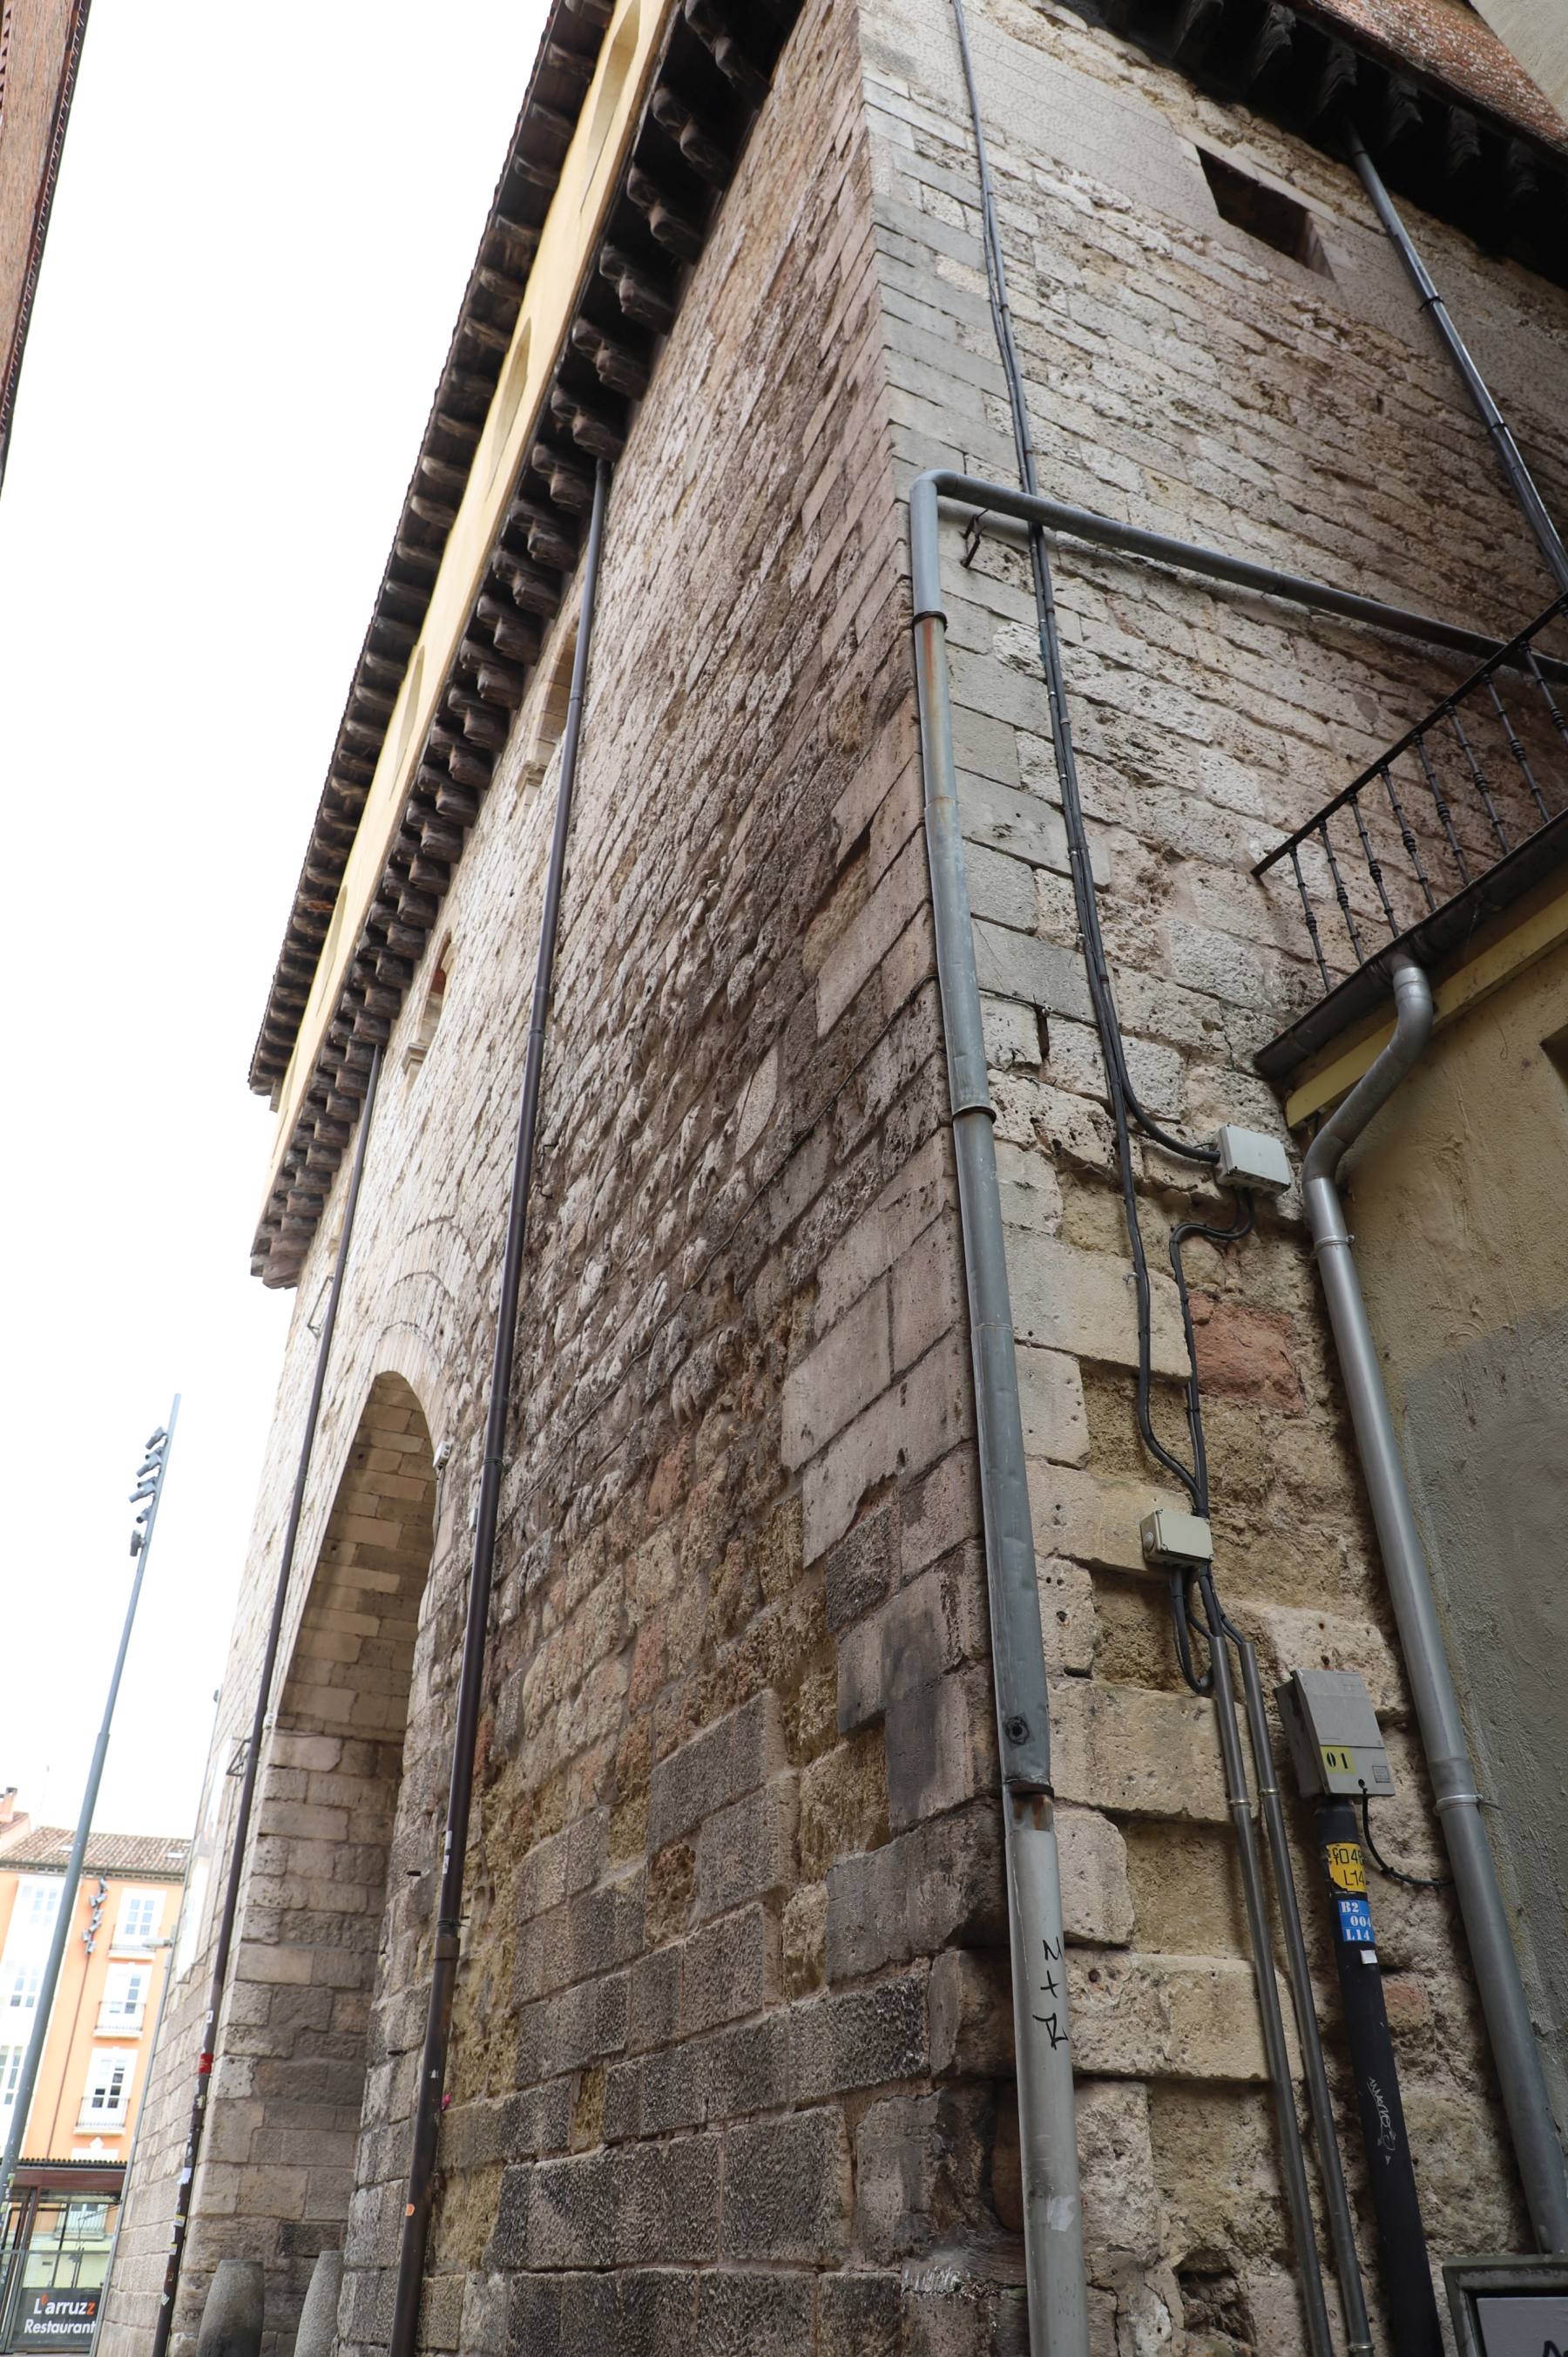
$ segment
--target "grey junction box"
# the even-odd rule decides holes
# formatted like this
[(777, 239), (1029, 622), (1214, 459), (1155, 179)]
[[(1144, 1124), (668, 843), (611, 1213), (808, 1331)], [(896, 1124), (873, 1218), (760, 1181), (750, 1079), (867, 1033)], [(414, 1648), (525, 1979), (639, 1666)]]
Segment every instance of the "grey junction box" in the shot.
[(1354, 1672), (1297, 1670), (1277, 1691), (1277, 1702), (1303, 1795), (1356, 1797), (1363, 1788), (1373, 1796), (1391, 1794), (1395, 1785), (1379, 1724), (1363, 1679)]
[(1545, 2256), (1464, 2257), (1444, 2264), (1444, 2272), (1460, 2357), (1568, 2357), (1568, 2266), (1561, 2254)]

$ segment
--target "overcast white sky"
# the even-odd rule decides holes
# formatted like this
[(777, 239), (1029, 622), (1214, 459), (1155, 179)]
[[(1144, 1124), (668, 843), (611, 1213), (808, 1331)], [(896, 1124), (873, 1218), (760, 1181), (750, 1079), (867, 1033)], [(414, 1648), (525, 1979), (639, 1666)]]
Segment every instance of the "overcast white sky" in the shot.
[(4, 1516), (0, 1581), (0, 1775), (38, 1819), (74, 1822), (129, 1586), (130, 1474), (177, 1388), (185, 1401), (96, 1822), (112, 1830), (183, 1833), (190, 1828), (292, 1295), (270, 1295), (247, 1273), (271, 1122), (244, 1077), (294, 883), (357, 652), (543, 16), (542, 0), (323, 0), (285, 12), (195, 0), (95, 0), (27, 355), (0, 515), (0, 749), (7, 823), (5, 1208)]

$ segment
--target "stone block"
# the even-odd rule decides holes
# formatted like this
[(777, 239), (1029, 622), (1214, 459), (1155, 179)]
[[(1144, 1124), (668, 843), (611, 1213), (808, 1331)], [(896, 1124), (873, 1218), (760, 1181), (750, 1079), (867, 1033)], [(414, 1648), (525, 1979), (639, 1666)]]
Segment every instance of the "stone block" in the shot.
[(1060, 1801), (1116, 1813), (1225, 1824), (1229, 1819), (1211, 1703), (1197, 1697), (1161, 1694), (1141, 1687), (1099, 1681), (1059, 1680), (1052, 1689), (1051, 1702), (1053, 1776)]
[(819, 2357), (899, 2357), (902, 2307), (900, 2282), (897, 2275), (843, 2272), (822, 2277), (818, 2293)]
[(917, 1475), (970, 1437), (972, 1416), (966, 1350), (955, 1335), (938, 1344), (839, 1434), (808, 1466), (803, 1485), (805, 1560), (811, 1564), (844, 1534), (868, 1490), (894, 1477)]
[(1036, 1552), (1041, 1560), (1058, 1555), (1095, 1568), (1155, 1578), (1143, 1553), (1141, 1522), (1157, 1504), (1188, 1512), (1190, 1501), (1149, 1480), (1116, 1479), (1061, 1465), (1033, 1462), (1027, 1471)]
[(1081, 960), (1076, 952), (1025, 932), (980, 920), (973, 927), (976, 967), (981, 990), (1047, 1012), (1089, 1020), (1092, 1015)]
[(810, 2101), (853, 2089), (870, 2087), (918, 2076), (929, 2067), (925, 1973), (918, 1971), (878, 1982), (860, 1990), (808, 2000), (790, 2007), (791, 2076), (797, 2100)]
[(1094, 1811), (1060, 1807), (1056, 1813), (1064, 1922), (1069, 1940), (1114, 1945), (1129, 1943), (1133, 1934), (1133, 1905), (1129, 1878), (1126, 1843), (1117, 1825)]
[(1019, 1343), (1016, 1350), (1017, 1376), (1026, 1456), (1064, 1465), (1083, 1466), (1089, 1462), (1090, 1438), (1081, 1377), (1075, 1359), (1062, 1352)]
[(703, 1821), (696, 1845), (696, 1886), (693, 1904), (693, 1919), (699, 1922), (746, 1902), (784, 1890), (793, 1880), (799, 1798), (797, 1778), (789, 1771)]
[(846, 2247), (850, 2189), (849, 2147), (842, 2117), (835, 2108), (823, 2108), (737, 2125), (729, 2131), (725, 2152), (723, 2249), (725, 2259), (789, 2261), (820, 2265), (824, 2259), (842, 2255)]
[(899, 1835), (878, 1851), (836, 1862), (828, 1873), (826, 1966), (832, 1983), (856, 1978), (918, 1956), (933, 1956), (950, 1943), (1004, 1946), (1008, 1936), (1000, 1814), (988, 1804), (980, 1804)]
[(757, 2011), (779, 1995), (779, 1930), (777, 1919), (757, 1903), (712, 1923), (689, 1940), (682, 1950), (679, 2017), (682, 2035), (690, 2035)]
[(900, 1372), (913, 1364), (941, 1337), (958, 1329), (967, 1336), (963, 1273), (957, 1218), (953, 1215), (935, 1222), (896, 1265), (891, 1280), (892, 1365)]
[(815, 1883), (839, 1856), (875, 1848), (887, 1838), (887, 1798), (882, 1739), (875, 1726), (815, 1759), (801, 1774), (799, 1837), (800, 1871)]
[(961, 1554), (918, 1577), (843, 1635), (838, 1645), (838, 1726), (847, 1735), (886, 1713), (890, 1706), (935, 1687), (945, 1672), (975, 1658), (986, 1642), (982, 1566)]
[(823, 1571), (828, 1627), (835, 1631), (847, 1626), (885, 1598), (897, 1573), (898, 1523), (894, 1503), (888, 1500), (869, 1512), (827, 1555)]
[(887, 2263), (989, 2228), (994, 2223), (989, 2190), (993, 2100), (989, 2087), (948, 2088), (929, 2094), (891, 2096), (873, 2104), (863, 2115), (855, 2132), (855, 2230), (857, 2244), (873, 2262)]
[(700, 2281), (695, 2347), (706, 2357), (813, 2357), (813, 2278), (802, 2274), (746, 2269), (718, 2268), (703, 2273)]
[(768, 1689), (695, 1736), (652, 1768), (650, 1785), (649, 1846), (652, 1852), (690, 1831), (703, 1819), (762, 1783), (785, 1763), (784, 1734), (778, 1696)]
[(956, 1807), (978, 1794), (996, 1790), (999, 1775), (993, 1695), (988, 1665), (948, 1673), (934, 1684), (899, 1697), (886, 1707), (884, 1723), (889, 1824), (897, 1831)]
[(1075, 2088), (1080, 2158), (1086, 2245), (1092, 2254), (1129, 2255), (1147, 2263), (1159, 2258), (1161, 2239), (1161, 2201), (1155, 2168), (1147, 2090), (1140, 2084), (1079, 2078)]
[(1015, 2061), (1010, 1961), (1005, 1951), (970, 1951), (954, 1948), (944, 1951), (933, 1963), (929, 1991), (932, 2072), (939, 2077), (1002, 2078), (1013, 2075)]
[(614, 2262), (618, 2266), (710, 2260), (717, 2255), (719, 2225), (719, 2147), (717, 2136), (701, 2135), (622, 2147), (607, 2158)]
[[(1069, 1978), (1075, 2062), (1079, 2072), (1110, 2077), (1166, 2077), (1252, 2083), (1266, 2077), (1253, 1975), (1250, 1964), (1238, 1959), (1132, 1955), (1115, 1951), (1069, 1950)], [(1286, 2027), (1294, 2046), (1294, 2029), (1285, 1997)]]
[(790, 2100), (790, 2056), (788, 2020), (779, 2013), (716, 2035), (692, 2050), (695, 2076), (699, 2118), (716, 2119), (778, 2109)]
[(792, 1469), (805, 1463), (881, 1392), (891, 1379), (888, 1292), (886, 1281), (879, 1279), (785, 1378), (782, 1395), (782, 1462)]
[[(1119, 1254), (1090, 1251), (1037, 1231), (1013, 1229), (1006, 1235), (1009, 1282), (1015, 1334), (1019, 1343), (1135, 1369), (1138, 1356), (1134, 1288), (1131, 1264)], [(1174, 1280), (1155, 1269), (1151, 1272), (1152, 1362), (1156, 1374), (1186, 1378), (1187, 1357)]]

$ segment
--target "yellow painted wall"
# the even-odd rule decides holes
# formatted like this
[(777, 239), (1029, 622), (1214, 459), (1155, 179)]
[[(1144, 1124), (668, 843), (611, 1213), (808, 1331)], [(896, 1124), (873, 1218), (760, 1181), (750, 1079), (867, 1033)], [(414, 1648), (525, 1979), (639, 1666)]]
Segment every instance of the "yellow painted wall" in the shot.
[(524, 452), (538, 435), (543, 401), (583, 279), (596, 248), (657, 54), (669, 0), (618, 0), (546, 219), (506, 359), (435, 582), (425, 622), (410, 659), (341, 885), (294, 1050), (280, 1089), (278, 1120), (265, 1193), (270, 1195), (359, 939), (366, 910), (375, 895), (431, 722), (485, 571)]
[(1491, 1834), (1536, 2005), (1549, 2029), (1544, 2050), (1561, 2119), (1568, 2121), (1568, 1777), (1563, 1764), (1562, 1678), (1568, 1653), (1568, 1069), (1545, 1044), (1568, 1028), (1568, 943), (1532, 960), (1435, 1034), (1424, 1058), (1346, 1162), (1348, 1215), (1476, 1758)]
[[(144, 2084), (158, 2003), (169, 1960), (168, 1949), (116, 1949), (113, 1939), (124, 1892), (157, 1892), (163, 1905), (155, 1937), (160, 1942), (172, 1937), (179, 1908), (180, 1884), (109, 1877), (91, 1954), (83, 1943), (100, 1879), (89, 1873), (78, 1891), (49, 2028), (22, 2150), (27, 2158), (68, 2158), (86, 2149), (100, 2135), (105, 2160), (123, 2160), (128, 2151)], [(123, 2052), (133, 2064), (125, 2116), (119, 2128), (79, 2129), (78, 2120), (92, 2058), (98, 2049)], [(109, 1970), (113, 1963), (140, 1964), (149, 1974), (140, 2030), (99, 2026)], [(22, 1881), (38, 1869), (0, 1861), (0, 1951)], [(0, 2046), (22, 2042), (30, 2032), (36, 2015), (18, 2015), (19, 2029), (12, 2030), (0, 2012)]]

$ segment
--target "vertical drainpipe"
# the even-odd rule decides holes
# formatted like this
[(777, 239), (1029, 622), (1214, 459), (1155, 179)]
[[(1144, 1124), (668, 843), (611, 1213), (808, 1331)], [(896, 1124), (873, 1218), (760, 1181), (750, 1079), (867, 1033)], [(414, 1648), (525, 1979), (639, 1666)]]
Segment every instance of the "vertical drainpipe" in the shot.
[(1568, 2179), (1493, 1857), (1482, 1819), (1474, 1770), (1336, 1178), (1343, 1155), (1413, 1067), (1430, 1038), (1434, 1012), (1428, 977), (1412, 959), (1399, 954), (1391, 966), (1397, 1014), (1393, 1039), (1314, 1139), (1302, 1166), (1305, 1202), (1436, 1806), (1443, 1830), (1519, 2171), (1537, 2244), (1542, 2252), (1568, 2252)]
[(1343, 127), (1347, 149), (1383, 228), (1393, 245), (1493, 444), (1498, 458), (1559, 590), (1568, 590), (1568, 553), (1507, 423), (1457, 329), (1356, 129), (1348, 118)]
[[(944, 616), (938, 597), (921, 596), (917, 554), (914, 632), (927, 840), (969, 1310), (1003, 1794), (1031, 2357), (1089, 2357), (1088, 2310), (1058, 1859), (1050, 1772), (1048, 1701), (988, 1078), (956, 789)], [(929, 490), (929, 528), (934, 541), (937, 498)], [(923, 520), (912, 504), (912, 534)]]

